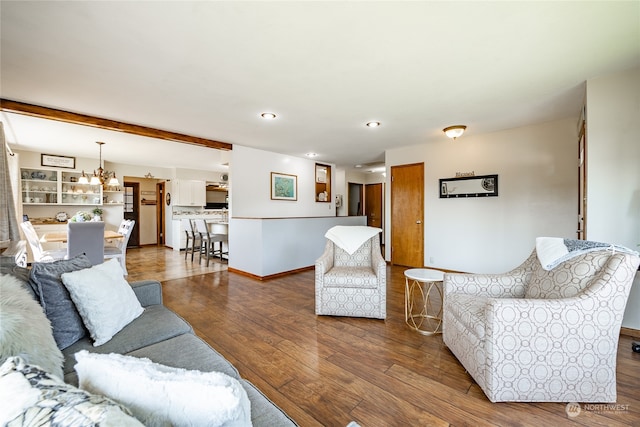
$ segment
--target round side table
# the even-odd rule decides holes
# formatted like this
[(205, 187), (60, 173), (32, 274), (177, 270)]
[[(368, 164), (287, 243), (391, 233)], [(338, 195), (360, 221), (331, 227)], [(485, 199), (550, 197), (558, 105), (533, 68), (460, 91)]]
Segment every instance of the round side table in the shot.
[[(441, 333), (442, 315), (442, 303), (443, 295), (442, 284), (444, 273), (438, 270), (419, 268), (406, 270), (404, 273), (405, 277), (405, 321), (410, 328), (424, 335), (431, 335)], [(440, 297), (438, 311), (436, 312), (432, 301), (431, 295), (434, 288)]]

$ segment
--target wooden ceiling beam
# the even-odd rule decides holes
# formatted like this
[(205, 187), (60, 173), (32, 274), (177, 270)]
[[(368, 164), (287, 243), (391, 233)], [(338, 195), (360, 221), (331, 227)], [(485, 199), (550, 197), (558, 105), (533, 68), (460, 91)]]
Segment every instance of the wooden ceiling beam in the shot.
[(122, 132), (142, 136), (196, 145), (223, 150), (232, 150), (232, 144), (183, 134), (108, 119), (76, 113), (15, 101), (0, 98), (0, 110), (20, 114), (41, 118), (81, 125), (90, 126), (102, 129)]

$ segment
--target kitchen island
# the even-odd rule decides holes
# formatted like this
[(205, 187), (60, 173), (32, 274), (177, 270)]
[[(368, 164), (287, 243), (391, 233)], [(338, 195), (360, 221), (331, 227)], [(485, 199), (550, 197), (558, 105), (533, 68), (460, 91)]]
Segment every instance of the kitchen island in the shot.
[[(166, 244), (176, 251), (184, 250), (186, 245), (186, 236), (185, 231), (182, 225), (182, 219), (204, 219), (208, 226), (211, 233), (220, 234), (228, 234), (228, 209), (215, 209), (213, 210), (202, 210), (182, 211), (177, 213), (173, 212), (171, 223), (171, 233)], [(223, 252), (229, 252), (225, 242)]]

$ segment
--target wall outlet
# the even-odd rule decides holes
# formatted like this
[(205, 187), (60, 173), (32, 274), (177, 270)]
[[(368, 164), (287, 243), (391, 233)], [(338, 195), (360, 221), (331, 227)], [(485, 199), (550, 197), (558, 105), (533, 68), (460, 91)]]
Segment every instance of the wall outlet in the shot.
[(430, 257), (429, 260), (430, 264), (433, 264), (435, 261), (434, 257)]

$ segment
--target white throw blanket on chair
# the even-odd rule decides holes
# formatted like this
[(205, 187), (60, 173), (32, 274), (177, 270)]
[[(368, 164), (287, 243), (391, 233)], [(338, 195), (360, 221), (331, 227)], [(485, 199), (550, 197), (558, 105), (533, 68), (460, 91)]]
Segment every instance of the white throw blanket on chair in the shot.
[(328, 230), (324, 236), (351, 255), (360, 248), (360, 246), (368, 240), (382, 231), (380, 228), (365, 226), (335, 226)]

